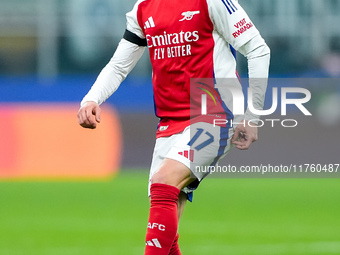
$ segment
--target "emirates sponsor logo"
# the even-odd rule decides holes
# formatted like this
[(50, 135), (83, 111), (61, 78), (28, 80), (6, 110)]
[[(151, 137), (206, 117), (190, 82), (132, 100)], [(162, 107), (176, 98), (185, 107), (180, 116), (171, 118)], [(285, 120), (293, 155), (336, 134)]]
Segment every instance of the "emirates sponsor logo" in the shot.
[(165, 30), (163, 34), (151, 36), (152, 35), (147, 34), (146, 37), (148, 45), (151, 51), (153, 51), (153, 59), (158, 60), (189, 56), (193, 55), (192, 54), (191, 49), (191, 43), (198, 41), (200, 37), (198, 31), (185, 31), (187, 32), (182, 31), (178, 33), (167, 33)]
[(160, 35), (150, 36), (152, 35), (147, 34), (146, 37), (148, 44), (149, 48), (163, 46), (167, 46), (181, 44), (193, 42), (195, 42), (199, 40), (199, 32), (197, 31), (192, 31), (194, 32), (188, 31), (186, 32), (182, 31), (178, 33), (170, 33), (168, 34), (165, 30), (164, 33)]

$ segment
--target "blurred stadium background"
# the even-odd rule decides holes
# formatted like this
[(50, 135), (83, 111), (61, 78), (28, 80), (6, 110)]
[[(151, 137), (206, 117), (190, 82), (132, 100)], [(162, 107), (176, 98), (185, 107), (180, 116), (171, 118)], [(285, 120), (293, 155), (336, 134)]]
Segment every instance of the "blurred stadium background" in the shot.
[[(134, 0), (0, 0), (0, 115), (2, 122), (0, 129), (0, 255), (37, 254), (142, 254), (149, 202), (146, 197), (147, 172), (151, 159), (157, 120), (153, 115), (151, 69), (147, 50), (138, 64), (116, 93), (105, 103), (103, 121), (97, 131), (86, 131), (77, 126), (76, 113), (81, 100), (113, 53), (125, 30), (125, 15), (133, 6)], [(243, 179), (211, 178), (195, 193), (195, 202), (187, 207), (180, 230), (183, 254), (340, 254), (339, 179)], [(234, 151), (222, 162), (231, 165), (311, 163), (329, 164), (339, 163), (340, 93), (339, 79), (340, 75), (340, 0), (239, 0), (272, 49), (271, 77), (282, 80), (293, 78), (312, 92), (312, 100), (308, 106), (314, 116), (305, 118), (296, 109), (291, 111), (299, 121), (299, 127), (292, 129), (263, 127), (260, 131), (260, 140), (247, 152)], [(243, 78), (247, 75), (246, 59), (238, 55), (238, 70)]]

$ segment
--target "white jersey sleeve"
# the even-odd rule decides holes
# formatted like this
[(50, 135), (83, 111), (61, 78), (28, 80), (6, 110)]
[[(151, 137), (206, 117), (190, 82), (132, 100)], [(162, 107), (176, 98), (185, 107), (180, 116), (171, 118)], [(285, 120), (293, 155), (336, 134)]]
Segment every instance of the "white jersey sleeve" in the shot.
[[(251, 89), (251, 98), (252, 98), (245, 114), (245, 120), (251, 120), (255, 123), (258, 124), (259, 115), (253, 113), (257, 110), (262, 110), (264, 106), (265, 95), (267, 88), (268, 78), (270, 59), (270, 50), (260, 35), (257, 35), (239, 49), (242, 54), (247, 57), (248, 63), (249, 85)], [(249, 99), (249, 93), (248, 96)]]
[(233, 0), (207, 0), (210, 17), (214, 25), (214, 29), (230, 44), (237, 50), (243, 45), (254, 37), (259, 34), (259, 32), (254, 25), (250, 19), (247, 14), (237, 1)]
[(210, 17), (214, 25), (214, 29), (230, 44), (237, 50), (247, 58), (248, 62), (249, 86), (252, 92), (252, 105), (248, 106), (247, 110), (244, 117), (245, 120), (251, 120), (256, 123), (257, 123), (260, 115), (254, 114), (254, 110), (262, 110), (264, 105), (265, 95), (267, 87), (268, 75), (269, 71), (270, 51), (268, 47), (258, 31), (244, 10), (236, 0), (207, 0)]
[(119, 44), (113, 56), (110, 61), (103, 69), (97, 78), (97, 79), (88, 93), (83, 99), (81, 103), (81, 107), (85, 103), (91, 101), (95, 102), (100, 105), (102, 103), (114, 93), (139, 60), (143, 53), (145, 48), (129, 41), (122, 39)]
[(137, 18), (137, 12), (139, 4), (146, 0), (139, 0), (134, 6), (132, 10), (126, 14), (127, 24), (127, 30), (138, 36), (139, 38), (144, 39), (145, 39), (145, 36), (140, 26), (139, 25)]
[(126, 14), (127, 22), (127, 28), (123, 38), (120, 42), (113, 56), (107, 65), (103, 69), (97, 78), (97, 79), (86, 96), (82, 99), (81, 105), (87, 102), (92, 101), (101, 104), (111, 96), (115, 92), (126, 77), (134, 67), (142, 55), (145, 49), (146, 43), (145, 37), (138, 23), (137, 16), (138, 5), (145, 0), (138, 0), (131, 12)]

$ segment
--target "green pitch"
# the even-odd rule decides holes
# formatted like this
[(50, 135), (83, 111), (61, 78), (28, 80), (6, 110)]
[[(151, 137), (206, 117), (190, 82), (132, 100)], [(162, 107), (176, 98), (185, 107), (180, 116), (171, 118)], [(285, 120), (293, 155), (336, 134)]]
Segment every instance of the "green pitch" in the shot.
[[(188, 203), (180, 227), (180, 244), (183, 255), (212, 255), (216, 254), (253, 255), (273, 254), (280, 255), (340, 254), (340, 179), (207, 179), (194, 194), (194, 203)], [(145, 233), (148, 215), (148, 200), (146, 196), (147, 182), (147, 175), (146, 171), (136, 172), (125, 171), (113, 180), (92, 182), (0, 182), (0, 255), (7, 255), (126, 255), (143, 254)]]

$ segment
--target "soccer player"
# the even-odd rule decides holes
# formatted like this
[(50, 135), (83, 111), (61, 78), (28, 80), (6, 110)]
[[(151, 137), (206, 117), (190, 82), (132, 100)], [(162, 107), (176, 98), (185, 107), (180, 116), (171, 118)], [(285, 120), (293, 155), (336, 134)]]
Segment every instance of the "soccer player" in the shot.
[[(253, 141), (257, 140), (257, 128), (255, 124), (249, 125), (249, 121), (259, 118), (248, 109), (243, 116), (243, 122), (232, 126), (229, 121), (234, 119), (230, 91), (216, 85), (217, 78), (229, 78), (237, 81), (237, 87), (242, 88), (237, 80), (235, 50), (237, 50), (247, 58), (250, 83), (249, 84), (253, 92), (253, 107), (260, 111), (263, 107), (269, 66), (270, 50), (254, 25), (237, 1), (233, 0), (139, 0), (131, 12), (127, 13), (127, 29), (112, 58), (99, 75), (95, 83), (82, 101), (78, 116), (79, 124), (85, 128), (95, 128), (100, 121), (100, 106), (119, 86), (138, 61), (146, 47), (148, 47), (153, 70), (153, 85), (156, 114), (160, 119), (158, 127), (149, 180), (149, 194), (151, 203), (147, 228), (145, 254), (170, 255), (180, 254), (178, 243), (178, 223), (183, 211), (186, 200), (191, 200), (193, 191), (206, 175), (195, 171), (197, 166), (213, 166), (234, 146), (241, 150), (248, 149)], [(211, 114), (206, 114), (204, 118), (191, 113), (201, 108), (191, 107), (195, 91), (190, 89), (191, 78), (211, 78), (212, 82), (198, 82), (200, 91), (205, 91), (212, 97), (207, 100), (209, 108), (214, 100), (216, 107)], [(211, 116), (217, 118), (224, 116), (229, 122), (217, 127), (213, 125)]]

